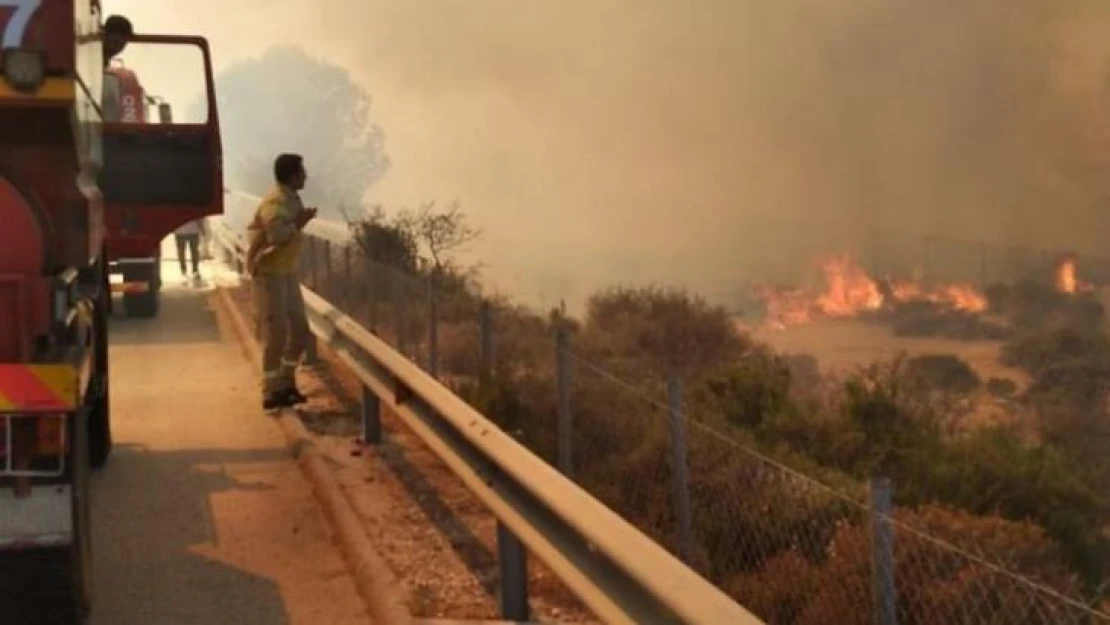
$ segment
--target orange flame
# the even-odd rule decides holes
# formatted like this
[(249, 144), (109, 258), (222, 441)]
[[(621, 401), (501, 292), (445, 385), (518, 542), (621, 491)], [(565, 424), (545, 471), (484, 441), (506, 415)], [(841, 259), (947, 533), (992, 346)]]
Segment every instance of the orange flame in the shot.
[(827, 259), (821, 266), (826, 278), (827, 287), (825, 292), (817, 298), (816, 304), (821, 313), (830, 317), (839, 317), (852, 316), (862, 311), (879, 309), (883, 303), (883, 297), (876, 282), (867, 276), (863, 269), (854, 263), (848, 255)]
[(765, 302), (769, 324), (780, 329), (790, 325), (799, 325), (811, 323), (820, 317), (831, 318), (851, 317), (867, 311), (875, 311), (890, 303), (919, 301), (930, 302), (969, 312), (982, 312), (988, 308), (987, 298), (972, 286), (964, 284), (953, 284), (930, 290), (915, 281), (889, 281), (887, 292), (846, 254), (828, 259), (820, 264), (827, 284), (823, 292), (815, 296), (800, 289), (778, 290), (764, 289), (762, 293)]
[(1054, 275), (1055, 288), (1062, 293), (1076, 293), (1082, 291), (1088, 291), (1092, 290), (1093, 286), (1077, 278), (1077, 264), (1075, 256), (1067, 255), (1062, 258), (1057, 264), (1055, 268)]
[(1076, 289), (1076, 264), (1074, 259), (1070, 257), (1065, 257), (1058, 262), (1055, 271), (1055, 285), (1058, 291), (1065, 293), (1074, 293)]

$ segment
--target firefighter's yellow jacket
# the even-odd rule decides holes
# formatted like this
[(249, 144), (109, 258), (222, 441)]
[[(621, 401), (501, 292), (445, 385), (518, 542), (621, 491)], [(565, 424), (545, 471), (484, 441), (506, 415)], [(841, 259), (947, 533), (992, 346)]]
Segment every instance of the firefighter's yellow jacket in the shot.
[(250, 275), (267, 274), (285, 274), (297, 272), (302, 237), (301, 231), (297, 224), (298, 216), (305, 210), (299, 195), (294, 191), (277, 184), (261, 201), (248, 228), (248, 248), (245, 268)]

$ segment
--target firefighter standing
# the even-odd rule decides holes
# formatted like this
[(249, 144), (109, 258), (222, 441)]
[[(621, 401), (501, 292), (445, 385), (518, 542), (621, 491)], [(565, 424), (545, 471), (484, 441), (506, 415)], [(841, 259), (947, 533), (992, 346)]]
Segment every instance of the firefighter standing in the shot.
[(281, 154), (274, 162), (275, 187), (263, 198), (248, 229), (249, 248), (247, 253), (246, 268), (252, 279), (254, 305), (258, 318), (263, 349), (263, 409), (270, 410), (303, 403), (307, 400), (296, 388), (294, 374), (298, 362), (312, 339), (307, 322), (297, 274), (303, 227), (317, 214), (317, 209), (304, 207), (298, 193), (304, 187), (307, 176), (301, 155)]

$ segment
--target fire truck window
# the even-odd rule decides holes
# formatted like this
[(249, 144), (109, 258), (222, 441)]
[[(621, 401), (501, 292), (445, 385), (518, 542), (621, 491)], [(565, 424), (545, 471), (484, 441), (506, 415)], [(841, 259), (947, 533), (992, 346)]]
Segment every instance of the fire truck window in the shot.
[(209, 118), (207, 85), (203, 53), (199, 47), (189, 44), (176, 44), (132, 42), (112, 62), (106, 73), (104, 84), (104, 104), (106, 121), (134, 124), (205, 124)]

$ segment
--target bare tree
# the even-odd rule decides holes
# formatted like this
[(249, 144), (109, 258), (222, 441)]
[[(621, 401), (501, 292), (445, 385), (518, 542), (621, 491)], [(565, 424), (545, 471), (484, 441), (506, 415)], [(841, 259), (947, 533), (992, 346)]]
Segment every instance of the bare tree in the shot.
[(481, 231), (468, 223), (457, 202), (453, 202), (441, 211), (436, 209), (435, 201), (424, 202), (416, 211), (411, 212), (403, 211), (399, 219), (406, 224), (425, 250), (431, 265), (431, 269), (436, 275), (455, 268), (455, 256), (482, 235)]
[(347, 210), (342, 211), (363, 256), (370, 260), (412, 273), (427, 272), (433, 279), (454, 278), (465, 282), (473, 278), (481, 266), (477, 264), (461, 267), (456, 262), (456, 255), (481, 235), (480, 230), (470, 225), (457, 202), (453, 202), (446, 209), (438, 210), (434, 201), (427, 201), (414, 210), (404, 208), (387, 217), (386, 212), (380, 205), (371, 206), (355, 218)]

